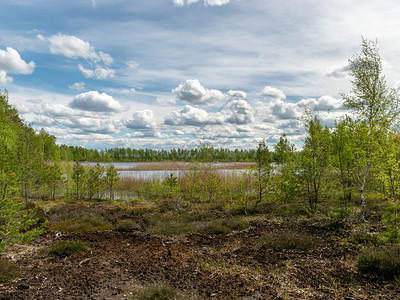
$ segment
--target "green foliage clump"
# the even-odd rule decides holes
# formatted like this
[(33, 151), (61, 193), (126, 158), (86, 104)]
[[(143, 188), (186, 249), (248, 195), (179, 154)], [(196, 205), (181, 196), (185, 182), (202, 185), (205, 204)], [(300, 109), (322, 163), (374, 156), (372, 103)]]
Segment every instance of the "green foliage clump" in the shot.
[(374, 245), (378, 243), (378, 237), (375, 235), (370, 234), (366, 232), (361, 232), (354, 234), (352, 237), (352, 241), (357, 244), (372, 244)]
[(59, 257), (67, 257), (69, 256), (83, 254), (89, 251), (85, 244), (83, 242), (79, 241), (59, 241), (54, 245), (50, 247), (47, 251), (49, 255)]
[(116, 229), (120, 231), (128, 231), (126, 232), (132, 231), (136, 231), (141, 230), (141, 226), (138, 223), (131, 219), (124, 219), (122, 220), (118, 220), (116, 225)]
[(142, 300), (173, 300), (184, 299), (183, 297), (179, 296), (177, 291), (171, 286), (167, 284), (163, 284), (155, 283), (156, 284), (151, 284), (146, 286), (137, 288), (133, 293), (132, 297), (130, 299), (135, 300), (133, 299)]
[(281, 250), (286, 249), (303, 250), (307, 250), (312, 249), (318, 246), (318, 241), (316, 238), (309, 234), (298, 232), (299, 231), (284, 230), (284, 231), (269, 233), (262, 235), (259, 239), (257, 243), (257, 248), (261, 248), (264, 247), (268, 249)]
[(0, 283), (3, 283), (8, 282), (18, 277), (20, 273), (20, 269), (18, 265), (15, 263), (7, 259), (1, 258), (0, 259)]
[(381, 278), (388, 280), (398, 278), (400, 275), (400, 245), (390, 245), (388, 246), (370, 247), (363, 250), (358, 258), (357, 263), (357, 267), (360, 272), (372, 274), (376, 275)]
[(39, 226), (37, 226), (38, 221), (35, 217), (37, 212), (37, 208), (29, 210), (24, 208), (26, 204), (6, 198), (1, 200), (0, 201), (0, 253), (3, 252), (4, 248), (7, 244), (11, 244), (24, 242), (28, 242), (37, 237), (43, 232), (48, 223), (47, 220)]
[(382, 220), (386, 227), (386, 231), (380, 234), (379, 233), (379, 238), (383, 243), (388, 242), (393, 243), (400, 242), (400, 201), (398, 200), (388, 200), (387, 212), (383, 215)]
[(221, 220), (217, 220), (213, 221), (209, 224), (203, 227), (199, 230), (200, 233), (211, 234), (209, 235), (216, 234), (228, 234), (234, 230), (242, 230), (248, 228), (249, 224), (245, 221), (240, 218), (236, 217), (237, 218), (229, 218)]
[(70, 219), (62, 221), (56, 222), (49, 226), (50, 230), (55, 231), (68, 232), (79, 233), (86, 232), (101, 231), (110, 230), (115, 229), (108, 221), (93, 217), (88, 216), (80, 219)]

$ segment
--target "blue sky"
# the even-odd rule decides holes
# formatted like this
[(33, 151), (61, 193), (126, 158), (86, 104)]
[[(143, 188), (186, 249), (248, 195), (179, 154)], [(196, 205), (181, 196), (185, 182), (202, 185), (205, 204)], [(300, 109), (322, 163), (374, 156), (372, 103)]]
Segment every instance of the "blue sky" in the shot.
[(360, 49), (361, 36), (378, 41), (388, 85), (397, 89), (400, 85), (400, 39), (399, 26), (400, 4), (396, 1), (339, 1), (214, 0), (152, 0), (142, 1), (120, 0), (2, 0), (0, 6), (0, 88), (6, 88), (10, 94), (10, 103), (16, 106), (23, 118), (35, 128), (44, 128), (57, 137), (58, 143), (102, 149), (111, 147), (192, 148), (203, 142), (210, 142), (217, 147), (254, 148), (262, 137), (272, 146), (284, 132), (295, 145), (301, 146), (304, 132), (297, 120), (306, 107), (318, 110), (327, 126), (345, 112), (339, 93), (349, 93), (351, 85), (346, 69), (347, 60)]

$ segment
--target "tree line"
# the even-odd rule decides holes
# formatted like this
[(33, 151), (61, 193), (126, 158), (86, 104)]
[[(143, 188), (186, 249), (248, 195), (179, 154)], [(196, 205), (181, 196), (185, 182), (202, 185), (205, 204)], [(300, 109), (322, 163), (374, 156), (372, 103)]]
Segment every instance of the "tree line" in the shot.
[(73, 161), (108, 162), (149, 162), (172, 161), (177, 161), (194, 162), (204, 160), (209, 153), (209, 151), (213, 151), (212, 156), (215, 161), (224, 162), (246, 162), (254, 160), (255, 150), (251, 149), (238, 149), (232, 150), (225, 148), (212, 148), (208, 150), (206, 155), (202, 149), (202, 145), (193, 149), (182, 149), (180, 148), (168, 150), (159, 150), (147, 148), (145, 149), (135, 149), (128, 147), (116, 147), (109, 149), (100, 150), (94, 149), (89, 149), (79, 146), (73, 146), (61, 145), (59, 150), (61, 160), (66, 161)]

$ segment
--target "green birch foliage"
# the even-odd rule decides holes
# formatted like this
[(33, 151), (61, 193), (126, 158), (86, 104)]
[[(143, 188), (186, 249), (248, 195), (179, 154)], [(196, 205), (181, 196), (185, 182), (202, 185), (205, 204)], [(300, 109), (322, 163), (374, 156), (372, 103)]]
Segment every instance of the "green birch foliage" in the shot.
[(330, 162), (330, 133), (328, 127), (323, 127), (317, 115), (309, 115), (305, 118), (305, 124), (307, 129), (307, 133), (303, 150), (301, 154), (300, 163), (300, 169), (299, 173), (302, 184), (303, 194), (311, 212), (314, 213), (317, 209), (318, 204), (322, 199), (322, 194), (326, 177), (329, 172)]
[(275, 193), (278, 198), (282, 201), (287, 203), (292, 202), (297, 200), (299, 192), (300, 185), (299, 184), (298, 175), (300, 170), (300, 166), (298, 162), (298, 153), (296, 153), (294, 144), (290, 143), (285, 135), (281, 135), (279, 142), (274, 146), (274, 161), (279, 164), (278, 172), (274, 175), (275, 179)]
[(354, 113), (355, 117), (355, 121), (365, 127), (362, 138), (366, 143), (362, 142), (360, 152), (363, 154), (358, 156), (361, 160), (359, 164), (360, 178), (358, 186), (362, 205), (360, 216), (360, 221), (365, 221), (365, 214), (366, 204), (364, 194), (365, 187), (369, 172), (372, 166), (377, 144), (374, 139), (392, 126), (399, 114), (399, 97), (396, 91), (388, 88), (383, 73), (382, 60), (375, 42), (370, 41), (363, 38), (361, 45), (361, 52), (353, 56), (349, 61), (350, 70), (349, 74), (353, 78), (351, 82), (353, 86), (349, 94), (342, 94), (346, 107)]

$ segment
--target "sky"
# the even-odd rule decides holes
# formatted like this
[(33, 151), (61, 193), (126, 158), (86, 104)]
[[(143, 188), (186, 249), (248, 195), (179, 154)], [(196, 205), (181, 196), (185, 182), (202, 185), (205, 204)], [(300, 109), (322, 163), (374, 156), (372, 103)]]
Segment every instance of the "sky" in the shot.
[(2, 0), (0, 4), (0, 88), (9, 90), (9, 103), (17, 108), (22, 118), (36, 130), (43, 128), (57, 137), (57, 143), (100, 149), (120, 147), (165, 149), (178, 148), (194, 148), (201, 143), (210, 143), (217, 147), (254, 149), (262, 138), (272, 147), (283, 133), (300, 148), (304, 140), (304, 126), (298, 121), (306, 109), (317, 110), (326, 126), (332, 126), (334, 120), (347, 113), (340, 95), (351, 91), (351, 78), (348, 74), (348, 59), (360, 51), (362, 37), (378, 42), (378, 47), (383, 60), (384, 73), (389, 87), (400, 88), (400, 3), (394, 0), (376, 1), (372, 0), (334, 1), (303, 0), (114, 0)]

